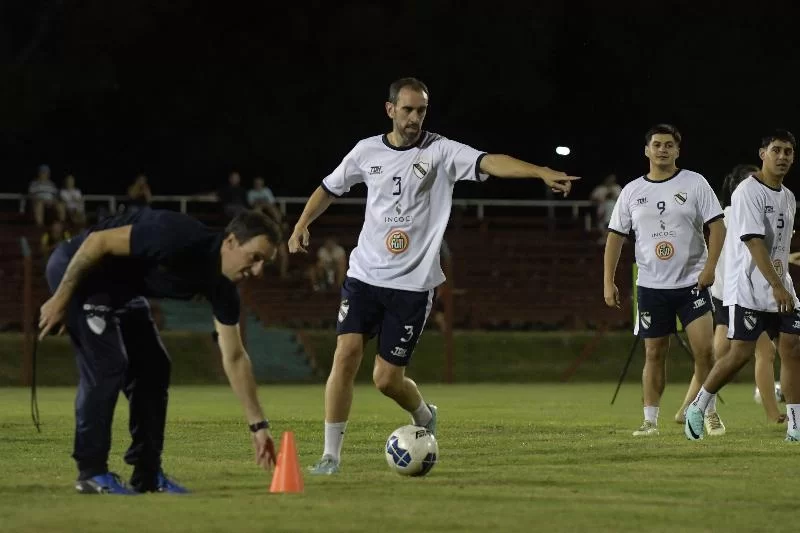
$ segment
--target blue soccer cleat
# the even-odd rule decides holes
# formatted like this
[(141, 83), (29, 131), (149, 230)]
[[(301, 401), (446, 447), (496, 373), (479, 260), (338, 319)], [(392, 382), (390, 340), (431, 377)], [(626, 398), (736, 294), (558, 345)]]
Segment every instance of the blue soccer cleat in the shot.
[(137, 493), (125, 485), (116, 473), (109, 472), (104, 474), (99, 475), (83, 480), (76, 481), (75, 488), (78, 493), (83, 494), (101, 494), (124, 495), (136, 495)]
[(184, 494), (188, 494), (190, 491), (169, 478), (161, 470), (157, 477), (157, 487), (155, 491), (161, 493)]
[[(134, 490), (139, 493), (160, 493), (183, 494), (188, 494), (190, 491), (166, 476), (163, 471), (159, 471), (156, 475), (154, 480), (151, 475), (143, 476), (135, 472), (130, 483)], [(142, 479), (144, 476), (145, 480)]]
[(684, 432), (687, 439), (692, 440), (698, 440), (703, 439), (704, 431), (704, 413), (700, 408), (694, 405), (690, 404), (686, 411), (685, 416)]

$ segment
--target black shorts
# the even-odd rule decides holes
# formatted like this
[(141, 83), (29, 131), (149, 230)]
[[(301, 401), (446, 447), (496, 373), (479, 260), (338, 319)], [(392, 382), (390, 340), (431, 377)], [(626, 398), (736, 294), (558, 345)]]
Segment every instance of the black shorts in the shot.
[(343, 285), (337, 323), (337, 334), (356, 333), (364, 334), (370, 337), (378, 335), (378, 354), (388, 362), (398, 366), (408, 365), (419, 338), (425, 325), (433, 303), (433, 290), (419, 292), (394, 289), (374, 286), (347, 276)]
[(713, 315), (715, 328), (718, 326), (723, 326), (728, 327), (729, 321), (729, 311), (727, 306), (724, 306), (723, 301), (717, 298), (712, 296), (713, 311)]
[(674, 289), (656, 289), (637, 286), (638, 312), (638, 319), (633, 332), (643, 338), (657, 338), (666, 336), (677, 331), (676, 322), (676, 315), (684, 327), (707, 313), (712, 311), (711, 296), (708, 289), (697, 290), (693, 287)]
[(756, 341), (762, 332), (766, 332), (773, 341), (781, 332), (800, 336), (800, 312), (796, 311), (790, 314), (783, 314), (775, 312), (768, 312), (748, 309), (737, 305), (729, 306), (729, 321), (728, 338), (732, 340)]

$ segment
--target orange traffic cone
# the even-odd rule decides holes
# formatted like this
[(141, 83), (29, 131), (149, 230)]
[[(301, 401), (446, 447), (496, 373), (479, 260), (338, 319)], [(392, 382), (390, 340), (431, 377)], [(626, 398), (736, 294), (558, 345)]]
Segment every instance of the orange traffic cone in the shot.
[(297, 452), (293, 432), (284, 432), (282, 438), (281, 444), (270, 488), (270, 493), (302, 493), (304, 489), (304, 484), (298, 460)]

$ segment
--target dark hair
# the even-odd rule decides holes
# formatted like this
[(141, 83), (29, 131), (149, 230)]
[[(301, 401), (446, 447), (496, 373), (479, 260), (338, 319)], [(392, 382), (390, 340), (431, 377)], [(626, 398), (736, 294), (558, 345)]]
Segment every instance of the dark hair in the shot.
[(236, 215), (230, 222), (225, 229), (225, 235), (233, 234), (239, 243), (243, 244), (256, 237), (264, 234), (274, 246), (281, 242), (282, 238), (282, 233), (278, 225), (268, 216), (260, 211), (250, 210), (246, 210)]
[(775, 129), (771, 134), (767, 135), (762, 138), (761, 148), (767, 148), (772, 142), (777, 141), (781, 141), (790, 143), (795, 150), (796, 148), (796, 140), (793, 134), (787, 130), (783, 129)]
[(759, 168), (757, 166), (750, 164), (739, 164), (733, 168), (729, 174), (725, 176), (722, 187), (721, 196), (720, 200), (723, 208), (731, 204), (731, 198), (732, 194), (736, 188), (741, 182), (752, 174), (758, 172)]
[(425, 93), (428, 98), (430, 94), (426, 85), (421, 81), (412, 77), (406, 77), (397, 80), (392, 83), (389, 88), (389, 94), (388, 101), (393, 104), (397, 103), (399, 93), (401, 89), (408, 87), (416, 91)]
[(647, 131), (645, 135), (645, 144), (649, 145), (653, 136), (657, 134), (667, 134), (672, 135), (678, 145), (680, 146), (682, 138), (680, 133), (675, 126), (668, 124), (663, 123), (654, 126)]

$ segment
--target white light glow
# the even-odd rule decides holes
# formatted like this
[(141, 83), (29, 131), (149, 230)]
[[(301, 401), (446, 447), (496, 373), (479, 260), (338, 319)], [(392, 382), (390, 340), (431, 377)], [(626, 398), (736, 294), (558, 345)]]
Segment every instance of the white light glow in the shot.
[(571, 152), (570, 148), (565, 146), (557, 146), (555, 150), (558, 155), (565, 156), (569, 155)]

